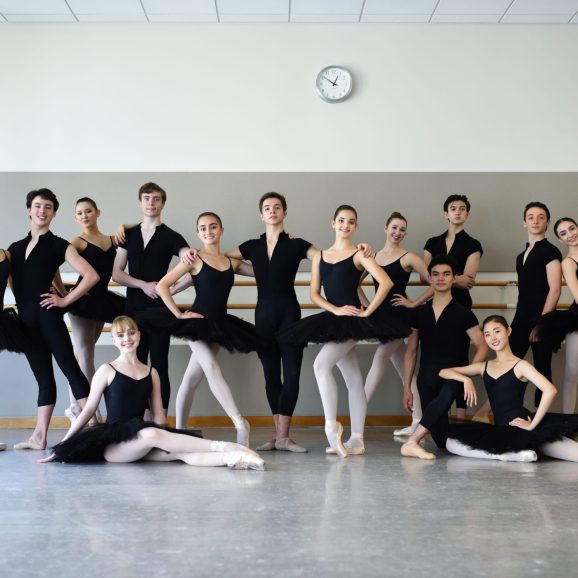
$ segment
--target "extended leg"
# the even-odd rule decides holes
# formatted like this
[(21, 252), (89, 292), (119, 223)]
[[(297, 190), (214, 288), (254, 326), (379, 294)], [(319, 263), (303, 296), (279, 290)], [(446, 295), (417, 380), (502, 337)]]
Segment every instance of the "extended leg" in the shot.
[[(411, 391), (413, 395), (412, 418), (412, 424), (405, 428), (394, 430), (394, 436), (409, 436), (413, 434), (422, 417), (422, 411), (420, 398), (417, 383), (416, 375), (414, 373), (410, 386)], [(407, 345), (402, 341), (400, 345), (393, 353), (391, 357), (391, 360), (403, 383), (404, 377), (404, 356)]]
[(532, 450), (522, 450), (518, 452), (511, 452), (500, 454), (494, 454), (484, 451), (470, 448), (458, 440), (452, 438), (448, 438), (446, 444), (446, 448), (449, 452), (463, 457), (483, 459), (489, 459), (503, 461), (532, 462), (537, 460), (537, 454)]
[(574, 332), (566, 335), (565, 360), (565, 370), (564, 379), (562, 387), (562, 393), (563, 413), (574, 413), (576, 404), (578, 381), (578, 332)]
[(204, 376), (203, 370), (192, 353), (177, 393), (175, 406), (176, 416), (176, 428), (183, 429), (187, 428), (188, 419), (191, 409), (193, 403), (194, 395)]
[(385, 371), (388, 362), (394, 353), (403, 343), (403, 339), (399, 339), (383, 344), (379, 345), (375, 351), (371, 367), (367, 375), (365, 383), (365, 392), (368, 402), (370, 401), (380, 383)]
[(575, 462), (578, 462), (578, 443), (571, 439), (565, 437), (562, 440), (543, 444), (538, 449), (539, 453), (557, 459)]

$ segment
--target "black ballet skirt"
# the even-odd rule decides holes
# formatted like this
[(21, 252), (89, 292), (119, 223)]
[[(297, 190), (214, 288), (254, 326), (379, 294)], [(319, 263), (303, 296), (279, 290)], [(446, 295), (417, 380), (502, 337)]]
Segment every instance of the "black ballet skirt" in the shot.
[(578, 331), (578, 305), (574, 302), (568, 310), (555, 310), (540, 317), (537, 322), (536, 326), (540, 340), (545, 342), (551, 345), (553, 351), (558, 351), (567, 334)]
[(149, 404), (149, 400), (152, 390), (152, 378), (150, 373), (139, 381), (117, 371), (111, 383), (105, 390), (104, 394), (107, 411), (107, 423), (85, 428), (69, 438), (59, 443), (52, 448), (56, 460), (64, 462), (95, 462), (104, 461), (105, 450), (109, 445), (122, 443), (134, 439), (140, 430), (150, 427), (201, 438), (198, 432), (173, 428), (156, 424), (152, 422), (144, 421), (142, 417)]
[(256, 331), (254, 325), (227, 313), (227, 301), (234, 282), (234, 272), (232, 266), (222, 272), (204, 261), (200, 271), (192, 277), (196, 295), (191, 311), (204, 315), (204, 317), (184, 319), (175, 317), (169, 310), (162, 308), (151, 309), (137, 313), (137, 322), (141, 329), (166, 332), (175, 337), (190, 341), (200, 341), (217, 344), (231, 352), (247, 353), (263, 349), (266, 344)]
[[(86, 294), (67, 308), (67, 312), (81, 317), (111, 323), (116, 316), (124, 315), (126, 298), (108, 289), (108, 284), (111, 278), (116, 253), (116, 249), (113, 243), (106, 251), (84, 239), (87, 245), (82, 255), (96, 271), (100, 278), (97, 284)], [(72, 288), (67, 285), (67, 289), (72, 290), (82, 281), (80, 276), (77, 282)]]
[[(369, 317), (339, 316), (327, 311), (309, 316), (290, 325), (279, 333), (278, 340), (282, 343), (288, 343), (296, 345), (305, 345), (310, 342), (315, 343), (342, 342), (350, 340), (361, 341), (365, 340), (376, 341), (383, 343), (408, 336), (410, 332), (410, 328), (401, 315), (392, 314), (390, 308), (379, 308)], [(337, 306), (351, 305), (359, 308), (361, 306), (357, 291), (362, 272), (354, 264), (353, 255), (336, 263), (327, 263), (321, 254), (320, 273), (326, 299), (331, 303)]]
[(522, 406), (527, 383), (517, 379), (513, 367), (497, 379), (489, 375), (486, 368), (483, 377), (494, 416), (495, 425), (475, 422), (464, 422), (457, 424), (450, 424), (448, 431), (448, 438), (453, 438), (472, 449), (482, 450), (492, 454), (500, 454), (525, 450), (537, 450), (541, 444), (560, 440), (564, 437), (573, 437), (578, 431), (578, 414), (569, 414), (547, 413), (535, 429), (530, 432), (507, 424), (514, 419), (520, 417), (526, 419), (535, 415)]
[[(3, 305), (0, 309), (0, 351), (5, 351), (19, 353), (23, 353), (30, 343), (30, 339), (26, 335), (25, 329), (21, 322), (15, 309), (11, 308), (3, 309)], [(0, 304), (3, 304), (3, 300), (7, 284), (10, 271), (10, 262), (5, 258), (0, 264)]]

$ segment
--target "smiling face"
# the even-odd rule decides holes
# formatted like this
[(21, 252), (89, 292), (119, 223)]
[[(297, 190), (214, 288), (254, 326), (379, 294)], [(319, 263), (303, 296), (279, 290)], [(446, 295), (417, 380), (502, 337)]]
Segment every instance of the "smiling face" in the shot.
[(531, 207), (526, 212), (524, 220), (524, 227), (528, 230), (528, 234), (536, 236), (545, 235), (549, 222), (546, 211), (544, 209), (537, 207)]
[(83, 202), (85, 201), (77, 203), (75, 210), (75, 221), (85, 228), (94, 227), (96, 224), (97, 220), (100, 215), (100, 211), (93, 206), (90, 202)]
[(217, 243), (220, 239), (224, 231), (224, 229), (218, 219), (212, 215), (209, 215), (200, 217), (197, 223), (197, 236), (204, 245), (211, 245)]
[(455, 280), (455, 277), (451, 266), (446, 264), (439, 264), (433, 266), (430, 273), (430, 277), (432, 282), (432, 286), (437, 293), (445, 293), (450, 291)]
[(490, 321), (484, 325), (483, 332), (484, 338), (488, 346), (494, 351), (500, 351), (509, 345), (509, 338), (511, 331), (510, 327), (507, 328), (502, 324), (496, 321)]
[(386, 234), (387, 240), (395, 244), (401, 243), (404, 239), (406, 235), (407, 229), (407, 223), (404, 219), (394, 218), (389, 223), (384, 229)]
[(160, 217), (162, 211), (165, 203), (160, 191), (154, 191), (150, 192), (146, 192), (142, 194), (139, 202), (143, 216), (152, 218)]
[(28, 210), (29, 217), (34, 225), (39, 228), (48, 227), (55, 216), (56, 213), (53, 202), (45, 199), (39, 195), (34, 197)]
[(137, 329), (130, 327), (123, 327), (115, 331), (111, 331), (113, 343), (121, 353), (126, 352), (131, 352), (136, 351), (140, 341), (140, 333)]
[(466, 203), (463, 201), (453, 201), (448, 205), (448, 210), (444, 212), (445, 218), (453, 225), (460, 225), (464, 223), (468, 218), (469, 214)]
[(578, 227), (574, 222), (565, 220), (558, 223), (556, 230), (556, 234), (562, 243), (563, 243), (569, 247), (574, 247), (578, 246)]
[(335, 231), (337, 237), (344, 238), (348, 238), (352, 236), (357, 227), (357, 218), (354, 212), (345, 208), (344, 210), (339, 211), (332, 222), (332, 227)]

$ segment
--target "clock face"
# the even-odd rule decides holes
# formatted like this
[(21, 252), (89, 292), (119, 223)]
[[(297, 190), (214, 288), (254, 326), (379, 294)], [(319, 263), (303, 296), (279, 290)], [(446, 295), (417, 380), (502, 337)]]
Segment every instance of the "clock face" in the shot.
[(347, 69), (337, 66), (330, 66), (325, 68), (318, 74), (316, 82), (317, 91), (319, 95), (324, 101), (332, 103), (340, 102), (346, 99), (352, 91), (352, 78), (351, 74)]

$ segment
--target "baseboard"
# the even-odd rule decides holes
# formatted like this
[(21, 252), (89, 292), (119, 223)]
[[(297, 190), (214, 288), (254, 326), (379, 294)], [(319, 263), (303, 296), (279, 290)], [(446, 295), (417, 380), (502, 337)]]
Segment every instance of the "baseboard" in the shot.
[[(226, 416), (191, 416), (188, 421), (188, 427), (194, 428), (213, 427), (231, 427), (231, 420)], [(406, 416), (366, 416), (366, 426), (402, 426), (411, 424), (411, 419)], [(0, 429), (30, 429), (35, 427), (36, 417), (5, 417), (0, 419)], [(291, 423), (295, 427), (309, 427), (324, 426), (324, 416), (294, 416)], [(252, 427), (273, 427), (272, 416), (246, 416)], [(55, 428), (68, 428), (71, 422), (65, 417), (53, 417), (49, 426)], [(344, 425), (350, 425), (349, 416), (338, 416), (339, 421)], [(169, 416), (167, 421), (170, 425), (175, 426), (175, 416)]]

